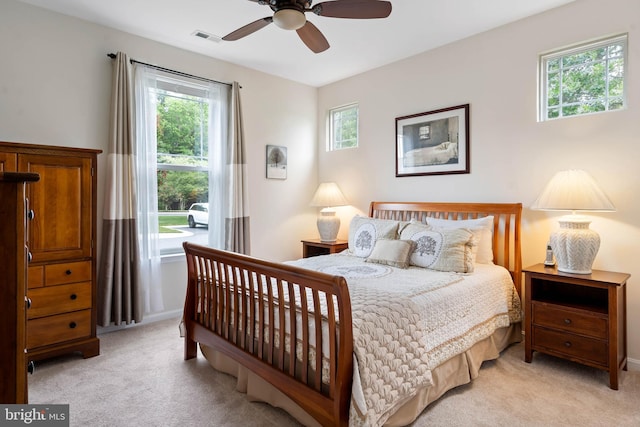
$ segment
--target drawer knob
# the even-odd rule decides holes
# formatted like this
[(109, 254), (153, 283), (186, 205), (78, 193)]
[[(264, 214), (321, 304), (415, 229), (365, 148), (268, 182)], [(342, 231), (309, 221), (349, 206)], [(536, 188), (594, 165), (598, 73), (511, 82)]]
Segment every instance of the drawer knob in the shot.
[(570, 341), (567, 341), (564, 343), (565, 347), (570, 348), (572, 345)]
[(29, 374), (33, 374), (35, 371), (35, 365), (34, 361), (30, 361), (27, 366), (27, 371)]
[(26, 300), (26, 305), (27, 309), (31, 308), (32, 302), (32, 300), (31, 299), (27, 297)]
[(570, 325), (572, 323), (571, 319), (567, 318), (566, 319), (565, 317), (564, 322), (566, 325)]
[(77, 299), (77, 295), (74, 293), (75, 294), (71, 294), (70, 297), (71, 300), (75, 300)]
[(31, 252), (29, 250), (27, 254), (27, 260), (29, 264), (32, 260), (33, 256)]
[(71, 275), (72, 273), (71, 269), (69, 269), (65, 271), (66, 276), (67, 275)]
[(33, 220), (35, 217), (35, 213), (32, 209), (30, 210), (29, 210), (27, 214), (27, 218), (30, 220)]
[(69, 323), (69, 328), (73, 329), (76, 328), (77, 325), (75, 321), (74, 323), (73, 321)]

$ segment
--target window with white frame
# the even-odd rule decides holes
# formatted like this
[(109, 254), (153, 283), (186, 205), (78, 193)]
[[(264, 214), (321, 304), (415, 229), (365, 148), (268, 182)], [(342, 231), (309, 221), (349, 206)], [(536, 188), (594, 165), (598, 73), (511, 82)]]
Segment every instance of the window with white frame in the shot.
[(359, 108), (357, 103), (348, 105), (329, 110), (329, 151), (339, 150), (349, 148), (354, 148), (358, 147)]
[(209, 237), (207, 228), (208, 222), (209, 180), (209, 113), (210, 103), (207, 86), (191, 79), (159, 74), (154, 85), (149, 88), (156, 107), (157, 199), (158, 243), (160, 254), (165, 255), (182, 252), (182, 241), (188, 241), (208, 245)]
[(571, 47), (545, 54), (540, 56), (540, 121), (550, 120), (565, 117), (622, 109), (626, 108), (626, 87), (625, 80), (627, 41), (627, 35), (625, 34)]

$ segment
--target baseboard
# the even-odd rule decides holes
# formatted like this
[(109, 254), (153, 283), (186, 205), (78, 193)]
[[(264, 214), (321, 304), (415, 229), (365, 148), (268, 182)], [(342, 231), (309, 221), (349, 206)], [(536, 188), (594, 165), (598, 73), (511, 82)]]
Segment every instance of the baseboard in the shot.
[(173, 310), (164, 312), (149, 314), (145, 315), (143, 319), (140, 323), (133, 323), (126, 325), (125, 324), (119, 325), (112, 325), (104, 327), (98, 326), (97, 330), (97, 334), (100, 335), (129, 328), (160, 321), (174, 318), (178, 318), (182, 315), (183, 311), (182, 309)]

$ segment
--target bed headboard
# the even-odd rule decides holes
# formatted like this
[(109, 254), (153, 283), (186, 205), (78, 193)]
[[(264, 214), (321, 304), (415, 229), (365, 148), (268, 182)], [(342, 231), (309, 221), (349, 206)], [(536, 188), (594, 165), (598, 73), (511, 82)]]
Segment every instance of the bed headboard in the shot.
[(471, 219), (489, 216), (494, 216), (493, 239), (493, 245), (494, 263), (502, 266), (509, 270), (513, 278), (517, 291), (521, 294), (522, 269), (521, 250), (521, 221), (522, 203), (476, 203), (416, 202), (375, 202), (370, 203), (369, 216), (373, 218), (407, 221), (413, 220), (427, 223), (427, 218), (438, 218), (454, 220)]

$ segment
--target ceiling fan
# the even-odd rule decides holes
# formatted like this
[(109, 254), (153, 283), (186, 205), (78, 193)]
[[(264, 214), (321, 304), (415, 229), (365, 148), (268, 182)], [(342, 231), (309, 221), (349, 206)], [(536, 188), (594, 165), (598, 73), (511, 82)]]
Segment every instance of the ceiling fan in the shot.
[(312, 0), (248, 0), (263, 5), (268, 5), (274, 12), (273, 16), (262, 18), (246, 25), (221, 38), (226, 41), (234, 41), (253, 33), (273, 22), (279, 27), (288, 30), (295, 30), (305, 45), (315, 53), (320, 53), (329, 48), (329, 43), (317, 27), (306, 19), (305, 12), (312, 12), (319, 16), (338, 18), (363, 19), (385, 18), (390, 15), (392, 7), (390, 1), (368, 0), (338, 0), (321, 2), (312, 7)]

